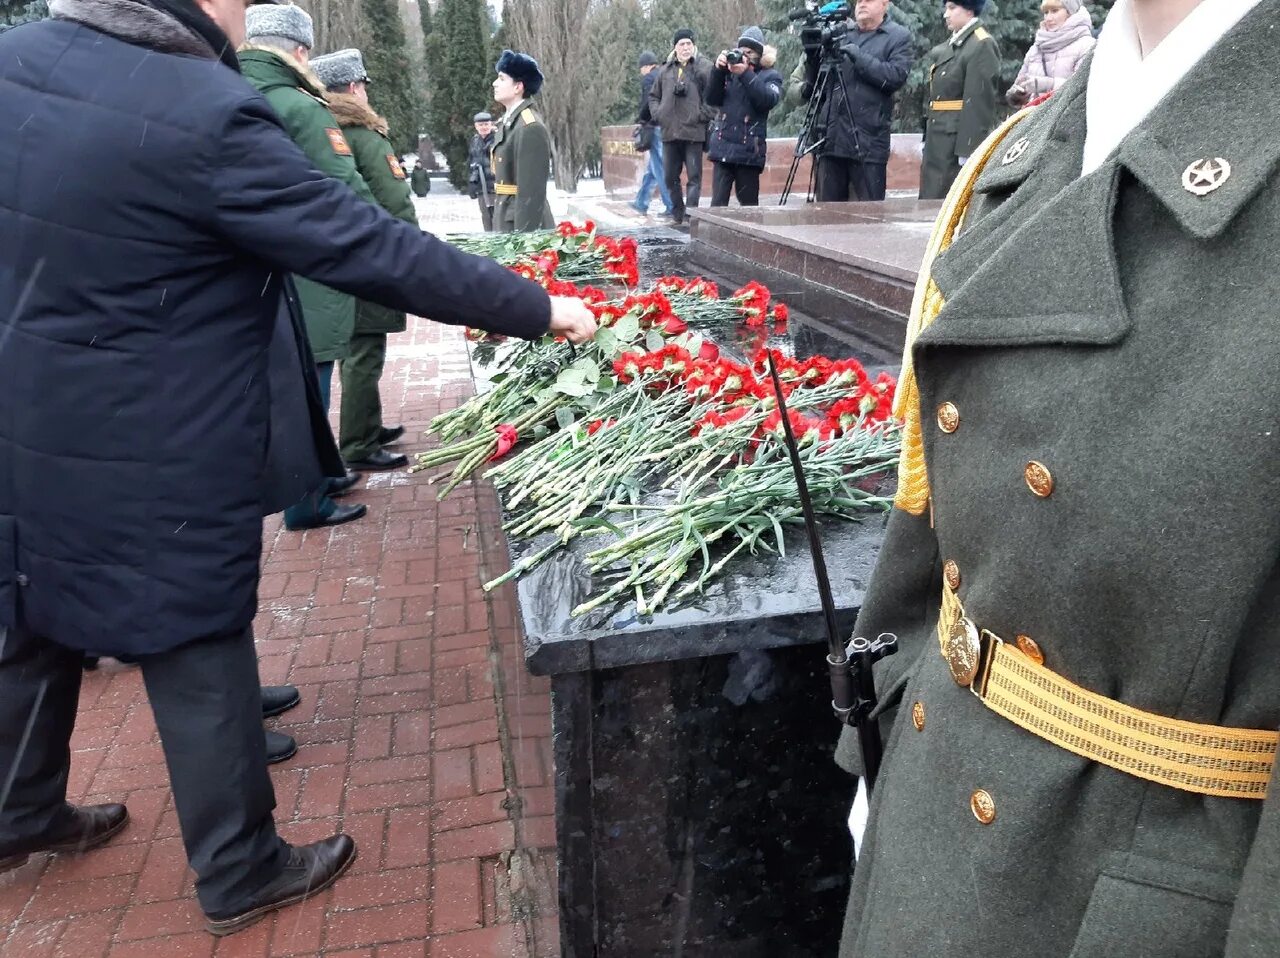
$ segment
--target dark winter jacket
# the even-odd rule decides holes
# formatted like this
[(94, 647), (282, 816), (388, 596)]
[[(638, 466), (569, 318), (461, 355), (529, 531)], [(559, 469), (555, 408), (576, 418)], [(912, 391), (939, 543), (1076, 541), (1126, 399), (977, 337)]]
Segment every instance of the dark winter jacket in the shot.
[(636, 123), (654, 127), (658, 125), (652, 114), (650, 96), (654, 84), (657, 78), (658, 70), (654, 69), (641, 77), (641, 86)]
[[(906, 81), (914, 61), (910, 34), (904, 26), (887, 19), (874, 31), (851, 29), (842, 47), (839, 72), (847, 98), (848, 111), (834, 87), (826, 96), (835, 96), (830, 106), (831, 121), (827, 142), (820, 154), (875, 163), (887, 163), (890, 154), (893, 95)], [(815, 92), (818, 62), (814, 56), (805, 56), (789, 80), (788, 96), (798, 101), (808, 101)]]
[(773, 67), (777, 51), (767, 46), (758, 66), (739, 75), (717, 68), (713, 72), (708, 91), (707, 102), (721, 109), (711, 128), (708, 155), (712, 160), (761, 168), (765, 167), (767, 148), (767, 115), (782, 98), (783, 80)]
[[(330, 110), (338, 121), (351, 150), (358, 172), (381, 207), (394, 216), (417, 227), (418, 221), (406, 175), (388, 137), (389, 129), (387, 121), (351, 94), (331, 93), (326, 95)], [(354, 331), (358, 334), (385, 334), (404, 331), (408, 323), (404, 311), (391, 310), (375, 303), (362, 300), (357, 302)]]
[[(245, 46), (239, 55), (245, 77), (267, 100), (280, 118), (286, 130), (317, 169), (343, 182), (369, 202), (377, 201), (357, 170), (352, 151), (324, 99), (324, 87), (308, 67), (287, 54), (269, 47)], [(312, 349), (318, 362), (339, 360), (348, 356), (355, 319), (355, 303), (351, 296), (299, 277), (297, 284)]]
[(492, 164), (491, 154), (495, 140), (495, 134), (491, 132), (487, 137), (481, 137), (478, 133), (473, 135), (469, 148), (469, 194), (473, 199), (488, 196), (488, 205), (493, 205), (495, 196), (494, 188), (495, 180)]
[[(298, 272), (357, 296), (438, 320), (531, 337), (546, 331), (551, 311), (545, 291), (489, 260), (466, 255), (382, 211), (309, 163), (266, 101), (209, 50), (193, 54), (194, 35), (167, 19), (142, 23), (144, 6), (127, 0), (59, 0), (58, 6), (107, 22), (97, 29), (58, 18), (25, 25), (0, 36), (0, 186), (0, 492), (0, 630), (20, 623), (68, 647), (147, 654), (249, 626), (254, 616), (264, 508), (269, 498), (277, 384), (270, 379), (285, 276)], [(50, 157), (93, 156), (94, 176), (73, 176)]]
[(708, 126), (716, 111), (705, 101), (712, 71), (712, 63), (699, 54), (688, 64), (677, 63), (673, 52), (669, 60), (658, 70), (650, 74), (656, 77), (649, 94), (651, 118), (661, 127), (663, 142), (683, 141), (703, 143), (706, 138)]

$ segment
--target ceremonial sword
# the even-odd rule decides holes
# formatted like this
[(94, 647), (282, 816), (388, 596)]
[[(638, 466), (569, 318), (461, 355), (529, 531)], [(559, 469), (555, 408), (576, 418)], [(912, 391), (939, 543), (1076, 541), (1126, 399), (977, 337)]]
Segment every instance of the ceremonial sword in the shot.
[(796, 481), (827, 633), (828, 648), (827, 661), (832, 693), (832, 706), (837, 719), (843, 724), (856, 728), (862, 753), (864, 774), (868, 792), (874, 789), (883, 755), (883, 744), (877, 718), (872, 718), (877, 702), (872, 669), (874, 662), (897, 651), (897, 637), (886, 632), (873, 641), (855, 636), (846, 647), (841, 640), (836, 619), (835, 605), (816, 519), (779, 376), (773, 358), (773, 350), (766, 348), (768, 366), (784, 431), (785, 440)]

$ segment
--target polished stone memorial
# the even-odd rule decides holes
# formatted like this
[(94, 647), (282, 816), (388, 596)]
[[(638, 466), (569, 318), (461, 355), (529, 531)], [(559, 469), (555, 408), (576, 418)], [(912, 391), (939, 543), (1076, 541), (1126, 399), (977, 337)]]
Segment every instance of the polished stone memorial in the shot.
[[(528, 828), (526, 872), (531, 882), (520, 899), (541, 942), (558, 941), (558, 953), (570, 958), (678, 955), (693, 958), (814, 958), (834, 954), (848, 888), (852, 850), (845, 819), (855, 783), (831, 761), (838, 728), (830, 712), (823, 626), (814, 574), (801, 528), (788, 533), (786, 557), (764, 556), (737, 561), (696, 601), (641, 618), (629, 602), (571, 619), (569, 611), (593, 592), (581, 557), (591, 543), (580, 541), (496, 596), (495, 614), (517, 617), (522, 646), (501, 649), (512, 735), (553, 753), (557, 882), (553, 889), (546, 858), (538, 855), (538, 828)], [(850, 633), (881, 542), (886, 514), (874, 512), (860, 522), (826, 522), (823, 537), (843, 633)], [(896, 367), (900, 347), (886, 348), (794, 313), (788, 337), (796, 355), (856, 356), (873, 372)], [(669, 230), (640, 231), (643, 282), (667, 273), (691, 275), (686, 238)], [(486, 491), (478, 524), (489, 573), (496, 573), (543, 543), (507, 542), (498, 529), (497, 500)], [(520, 658), (533, 675), (550, 676), (553, 704), (549, 739), (541, 716), (527, 715), (519, 700)], [(535, 777), (511, 799), (520, 808), (546, 815), (546, 784)], [(718, 277), (726, 289), (755, 276), (745, 273)]]

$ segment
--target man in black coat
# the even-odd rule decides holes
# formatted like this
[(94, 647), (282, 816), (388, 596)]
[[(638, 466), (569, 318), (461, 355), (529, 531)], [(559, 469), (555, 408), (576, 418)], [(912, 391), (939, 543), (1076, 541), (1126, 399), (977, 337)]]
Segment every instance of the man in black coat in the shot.
[[(674, 33), (673, 48), (665, 64), (658, 70), (649, 94), (651, 119), (659, 125), (664, 148), (664, 176), (671, 201), (673, 225), (683, 225), (686, 209), (696, 209), (700, 200), (703, 151), (714, 109), (705, 101), (712, 70), (712, 63), (697, 52), (693, 30), (682, 28)], [(687, 192), (680, 179), (683, 169), (687, 183)]]
[(787, 95), (793, 102), (808, 101), (815, 94), (822, 59), (835, 57), (836, 73), (821, 95), (816, 116), (826, 120), (826, 143), (818, 150), (817, 197), (819, 202), (883, 200), (886, 192), (894, 93), (905, 83), (913, 64), (911, 38), (906, 28), (886, 18), (890, 0), (858, 0), (848, 31), (832, 48), (812, 39), (813, 33), (803, 37), (806, 55), (790, 78)]
[[(311, 167), (263, 98), (240, 77), (233, 50), (244, 34), (244, 0), (51, 0), (53, 19), (17, 27), (0, 40), (0, 167), (0, 384), (0, 783), (0, 873), (20, 866), (33, 852), (81, 850), (101, 844), (128, 824), (123, 805), (75, 807), (65, 801), (82, 652), (92, 649), (138, 656), (166, 756), (183, 838), (210, 931), (225, 935), (331, 884), (355, 859), (354, 842), (342, 835), (295, 848), (277, 836), (261, 726), (261, 703), (252, 632), (261, 546), (261, 519), (337, 463), (296, 446), (297, 426), (282, 431), (293, 452), (278, 447), (278, 425), (290, 410), (311, 424), (311, 436), (328, 431), (297, 321), (282, 311), (285, 274), (297, 273), (389, 307), (527, 338), (558, 330), (577, 342), (592, 335), (595, 324), (580, 301), (555, 300), (492, 261), (467, 256), (391, 216)], [(49, 156), (94, 155), (95, 177), (69, 177)]]
[(478, 201), (484, 232), (494, 232), (495, 180), (491, 158), (495, 138), (493, 118), (489, 112), (476, 113), (473, 119), (475, 133), (469, 145), (469, 196)]

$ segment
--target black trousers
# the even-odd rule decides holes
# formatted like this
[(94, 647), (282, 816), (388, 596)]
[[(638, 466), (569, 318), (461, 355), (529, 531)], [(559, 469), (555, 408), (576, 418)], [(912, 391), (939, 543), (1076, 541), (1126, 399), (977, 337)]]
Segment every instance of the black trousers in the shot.
[(481, 213), (483, 230), (486, 232), (492, 232), (495, 230), (494, 223), (494, 205), (492, 201), (492, 194), (490, 194), (490, 202), (486, 204), (484, 195), (477, 198), (478, 205)]
[[(197, 875), (196, 891), (204, 912), (233, 912), (284, 869), (289, 848), (277, 835), (273, 819), (275, 798), (266, 763), (257, 662), (251, 630), (238, 633), (190, 643), (168, 652), (139, 657), (150, 703), (159, 729), (188, 860)], [(67, 649), (22, 629), (0, 630), (0, 855), (19, 852), (39, 844), (42, 837), (56, 830), (69, 812), (66, 795), (70, 758), (69, 744), (77, 713), (83, 652)]]
[(871, 163), (845, 158), (824, 156), (819, 159), (816, 199), (820, 202), (843, 202), (851, 199), (859, 201), (879, 201), (885, 199), (887, 180), (887, 163)]
[(736, 192), (740, 206), (758, 206), (760, 177), (762, 170), (758, 167), (716, 161), (713, 171), (712, 207), (723, 207), (728, 205), (731, 192)]
[[(687, 208), (697, 209), (700, 197), (702, 174), (703, 142), (677, 140), (665, 142), (663, 158), (665, 182), (671, 199), (675, 222), (683, 222)], [(680, 175), (683, 168), (687, 182), (687, 196), (681, 185)]]

